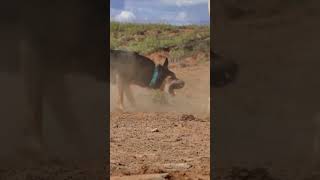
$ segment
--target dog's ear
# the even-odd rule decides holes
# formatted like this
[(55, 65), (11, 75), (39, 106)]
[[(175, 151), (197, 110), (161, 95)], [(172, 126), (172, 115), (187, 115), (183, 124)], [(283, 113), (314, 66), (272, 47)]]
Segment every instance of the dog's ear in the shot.
[(166, 68), (168, 68), (168, 63), (169, 65), (168, 59), (166, 57), (164, 64), (162, 65)]

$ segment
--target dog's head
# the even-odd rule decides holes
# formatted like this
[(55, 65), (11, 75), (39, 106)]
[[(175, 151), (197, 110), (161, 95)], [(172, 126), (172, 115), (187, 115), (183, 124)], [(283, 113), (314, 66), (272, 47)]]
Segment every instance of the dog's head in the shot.
[(180, 89), (184, 87), (185, 83), (184, 81), (177, 78), (174, 72), (170, 71), (168, 67), (169, 64), (168, 59), (166, 59), (163, 65), (158, 65), (158, 75), (159, 89), (173, 96), (175, 96), (176, 93), (175, 92), (176, 89)]

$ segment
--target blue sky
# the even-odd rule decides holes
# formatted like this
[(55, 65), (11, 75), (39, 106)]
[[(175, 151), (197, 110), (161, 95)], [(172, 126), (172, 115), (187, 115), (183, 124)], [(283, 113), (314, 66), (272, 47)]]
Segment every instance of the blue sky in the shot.
[(156, 23), (163, 22), (177, 25), (192, 24), (204, 24), (209, 22), (208, 9), (207, 4), (209, 0), (110, 0), (110, 18), (112, 21), (127, 22), (139, 22)]

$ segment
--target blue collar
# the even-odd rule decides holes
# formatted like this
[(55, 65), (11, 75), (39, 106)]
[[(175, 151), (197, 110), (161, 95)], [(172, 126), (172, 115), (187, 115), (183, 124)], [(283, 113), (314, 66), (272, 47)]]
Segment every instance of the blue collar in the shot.
[(156, 66), (153, 73), (152, 78), (149, 84), (150, 87), (154, 87), (156, 84), (158, 77), (159, 73), (158, 70), (158, 66)]

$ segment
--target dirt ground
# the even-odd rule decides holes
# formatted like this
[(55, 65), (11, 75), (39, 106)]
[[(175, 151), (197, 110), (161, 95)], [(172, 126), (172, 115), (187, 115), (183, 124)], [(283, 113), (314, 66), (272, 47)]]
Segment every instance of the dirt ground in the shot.
[(110, 170), (112, 176), (118, 176), (144, 174), (165, 173), (169, 173), (170, 179), (182, 179), (186, 178), (197, 179), (210, 179), (210, 123), (209, 112), (207, 112), (208, 99), (210, 90), (209, 85), (209, 62), (194, 66), (182, 68), (178, 67), (172, 69), (176, 74), (178, 78), (182, 79), (186, 82), (186, 86), (182, 89), (176, 91), (176, 97), (168, 97), (169, 105), (160, 105), (152, 102), (152, 91), (133, 86), (133, 90), (138, 104), (138, 108), (133, 110), (125, 100), (125, 108), (128, 108), (129, 112), (121, 113), (113, 110), (115, 102), (116, 92), (113, 86), (111, 90), (111, 117), (110, 126), (111, 130), (110, 151), (110, 157), (111, 163)]

